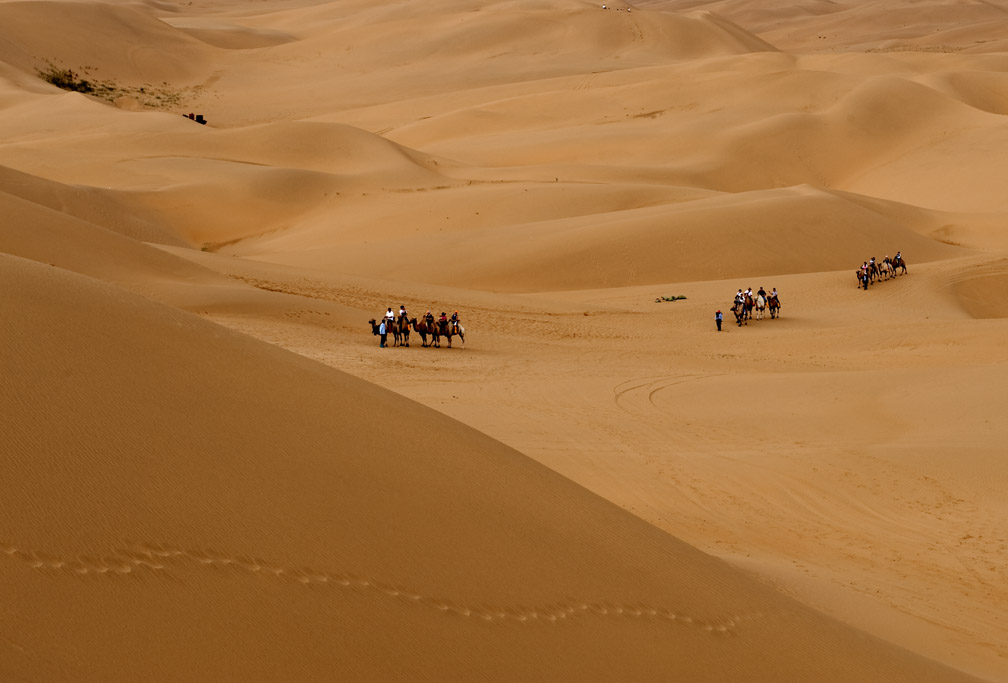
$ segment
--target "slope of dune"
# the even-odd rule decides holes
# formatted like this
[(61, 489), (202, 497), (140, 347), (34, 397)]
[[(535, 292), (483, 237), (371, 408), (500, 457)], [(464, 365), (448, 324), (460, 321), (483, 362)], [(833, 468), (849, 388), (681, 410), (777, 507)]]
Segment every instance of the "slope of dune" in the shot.
[[(96, 103), (75, 93), (36, 97), (10, 110), (6, 160), (14, 167), (69, 185), (87, 185), (92, 189), (75, 191), (78, 196), (95, 195), (113, 186), (129, 192), (108, 193), (102, 202), (117, 203), (136, 218), (115, 220), (136, 225), (118, 228), (150, 241), (193, 244), (220, 243), (296, 225), (298, 216), (320, 206), (332, 206), (343, 193), (373, 189), (436, 187), (452, 182), (442, 176), (427, 156), (351, 126), (326, 123), (275, 123), (234, 131), (220, 131), (196, 125), (186, 119), (153, 112), (135, 115)], [(61, 189), (67, 212), (92, 217), (96, 210), (84, 209), (82, 201), (68, 199), (73, 192)], [(74, 148), (76, 162), (67, 163), (66, 149)], [(63, 131), (53, 129), (53, 122), (67, 122)], [(79, 135), (83, 126), (91, 129), (88, 135)], [(106, 143), (110, 137), (118, 142), (114, 147)]]
[(973, 72), (943, 72), (932, 77), (932, 86), (947, 93), (968, 105), (989, 113), (1000, 115), (1008, 115), (1008, 74), (977, 71)]
[[(454, 69), (457, 61), (489, 56), (509, 63), (526, 56), (549, 57), (552, 64), (525, 64), (525, 68), (548, 69), (569, 68), (575, 58), (579, 64), (623, 60), (633, 65), (641, 60), (662, 60), (774, 50), (772, 46), (723, 18), (707, 13), (626, 12), (618, 3), (607, 11), (601, 5), (577, 0), (553, 0), (535, 3), (512, 1), (488, 3), (454, 2), (436, 5), (419, 3), (393, 4), (359, 3), (355, 6), (323, 4), (313, 11), (289, 15), (299, 23), (280, 24), (306, 40), (335, 39), (350, 46), (344, 59), (352, 65), (368, 58), (384, 68), (420, 63)], [(439, 35), (438, 41), (431, 41), (413, 29), (420, 22)], [(357, 30), (367, 25), (368, 33)]]
[[(384, 390), (64, 270), (4, 256), (2, 260), (5, 371), (1, 423), (5, 437), (3, 584), (17, 587), (1, 626), (7, 651), (1, 665), (4, 677), (62, 679), (138, 677), (429, 679), (459, 678), (568, 679), (687, 675), (694, 680), (720, 680), (731, 674), (848, 681), (851, 675), (956, 681), (954, 674), (817, 616), (476, 432)], [(432, 445), (428, 450), (396, 447), (399, 442)]]
[(641, 0), (642, 7), (676, 10), (701, 8), (719, 13), (780, 48), (791, 50), (847, 50), (886, 49), (954, 52), (965, 49), (1000, 52), (995, 40), (1003, 36), (1008, 19), (1003, 2), (976, 0), (949, 2), (941, 0), (902, 0), (883, 2), (834, 1), (806, 0), (784, 4), (769, 0)]
[(125, 83), (137, 84), (185, 81), (197, 75), (202, 61), (210, 58), (207, 46), (157, 19), (152, 12), (138, 4), (43, 1), (0, 2), (0, 59), (30, 73), (51, 63), (61, 68), (68, 68), (100, 80), (112, 79)]
[[(928, 232), (941, 226), (941, 217), (883, 202), (864, 205), (846, 197), (804, 187), (761, 192), (725, 194), (655, 206), (604, 211), (541, 222), (508, 222), (506, 226), (414, 232), (424, 219), (416, 217), (405, 231), (396, 229), (395, 219), (352, 232), (346, 240), (334, 239), (326, 229), (287, 232), (247, 241), (224, 250), (239, 256), (323, 268), (336, 267), (340, 272), (367, 275), (385, 252), (401, 249), (413, 258), (401, 268), (414, 281), (442, 284), (468, 283), (472, 288), (502, 291), (541, 291), (611, 287), (744, 276), (758, 262), (765, 273), (795, 273), (853, 268), (874, 254), (880, 259), (901, 250), (921, 262), (951, 256), (960, 250), (927, 237)], [(557, 187), (553, 197), (577, 198), (576, 188), (566, 193)], [(434, 262), (451, 263), (451, 268), (429, 269), (423, 265)], [(436, 214), (424, 222), (453, 226)], [(412, 202), (414, 213), (428, 214)], [(405, 208), (398, 219), (408, 220)]]
[(80, 219), (140, 241), (180, 245), (184, 243), (163, 226), (139, 216), (130, 207), (124, 206), (121, 200), (113, 194), (91, 187), (71, 187), (26, 174), (4, 167), (0, 167), (0, 196), (19, 198), (63, 215)]
[[(97, 225), (22, 199), (0, 192), (0, 209), (5, 217), (4, 229), (0, 234), (0, 253), (8, 254), (122, 285), (131, 289), (183, 304), (193, 296), (191, 289), (234, 288), (236, 283), (214, 272)], [(186, 290), (185, 296), (171, 295), (174, 289)]]

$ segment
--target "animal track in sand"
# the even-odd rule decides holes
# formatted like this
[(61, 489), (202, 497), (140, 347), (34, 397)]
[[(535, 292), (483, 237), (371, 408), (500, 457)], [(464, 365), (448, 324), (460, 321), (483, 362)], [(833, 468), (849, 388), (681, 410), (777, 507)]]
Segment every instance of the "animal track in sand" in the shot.
[(250, 576), (266, 576), (294, 584), (337, 588), (377, 597), (381, 596), (445, 613), (489, 623), (556, 624), (580, 617), (642, 619), (674, 623), (713, 634), (734, 634), (740, 625), (763, 617), (763, 613), (731, 614), (716, 620), (705, 620), (660, 607), (643, 604), (615, 604), (607, 602), (590, 602), (567, 598), (560, 602), (538, 606), (504, 606), (462, 604), (443, 598), (422, 595), (400, 586), (345, 573), (272, 565), (256, 558), (230, 556), (222, 553), (186, 550), (169, 546), (142, 543), (114, 549), (110, 555), (98, 557), (79, 555), (70, 558), (19, 547), (10, 543), (0, 543), (0, 553), (43, 572), (60, 571), (83, 577), (138, 575), (146, 571), (157, 574), (183, 568), (231, 568)]

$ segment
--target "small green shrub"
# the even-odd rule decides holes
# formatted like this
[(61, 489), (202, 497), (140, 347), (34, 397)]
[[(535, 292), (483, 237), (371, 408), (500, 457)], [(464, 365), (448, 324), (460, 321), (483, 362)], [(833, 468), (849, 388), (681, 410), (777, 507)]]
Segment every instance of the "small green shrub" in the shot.
[(178, 88), (167, 82), (157, 85), (145, 84), (141, 86), (121, 85), (114, 80), (101, 80), (84, 78), (91, 69), (86, 66), (80, 68), (79, 72), (47, 62), (45, 68), (36, 68), (38, 76), (43, 80), (64, 90), (82, 93), (92, 97), (114, 103), (121, 97), (132, 97), (145, 107), (162, 110), (185, 106), (186, 102), (199, 96), (203, 90), (200, 86), (194, 86)]
[(95, 89), (91, 82), (80, 77), (80, 75), (69, 68), (60, 68), (50, 62), (45, 69), (37, 70), (40, 78), (64, 90), (85, 93), (93, 93)]

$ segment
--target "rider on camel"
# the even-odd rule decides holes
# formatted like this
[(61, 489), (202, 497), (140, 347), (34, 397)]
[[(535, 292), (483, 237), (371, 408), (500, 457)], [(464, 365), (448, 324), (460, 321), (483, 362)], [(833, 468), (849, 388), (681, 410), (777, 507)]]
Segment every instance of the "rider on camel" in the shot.
[(450, 320), (452, 325), (453, 332), (456, 334), (458, 333), (459, 317), (457, 309), (455, 310), (451, 316)]

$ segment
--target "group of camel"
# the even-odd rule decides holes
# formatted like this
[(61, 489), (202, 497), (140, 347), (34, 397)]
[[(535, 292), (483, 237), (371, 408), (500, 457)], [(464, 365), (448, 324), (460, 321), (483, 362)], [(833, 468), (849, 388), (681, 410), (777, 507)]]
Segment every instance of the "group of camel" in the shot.
[[(442, 337), (446, 340), (448, 348), (452, 348), (452, 337), (458, 335), (464, 346), (465, 338), (465, 330), (460, 322), (442, 321), (424, 318), (419, 320), (415, 317), (409, 319), (405, 316), (399, 316), (386, 322), (387, 333), (393, 337), (393, 346), (409, 346), (409, 338), (412, 330), (420, 335), (423, 347), (433, 346), (440, 349)], [(374, 335), (380, 335), (380, 323), (374, 319), (368, 320)]]
[(878, 280), (893, 278), (898, 274), (908, 273), (905, 260), (899, 252), (895, 258), (886, 257), (878, 264), (873, 256), (871, 260), (863, 263), (862, 267), (856, 270), (856, 275), (858, 283), (858, 287), (867, 290), (870, 284), (874, 284)]
[(753, 318), (757, 320), (763, 319), (765, 313), (768, 309), (772, 318), (780, 317), (780, 302), (777, 294), (765, 295), (762, 290), (754, 295), (750, 290), (737, 297), (731, 309), (735, 317), (737, 325), (741, 326)]

